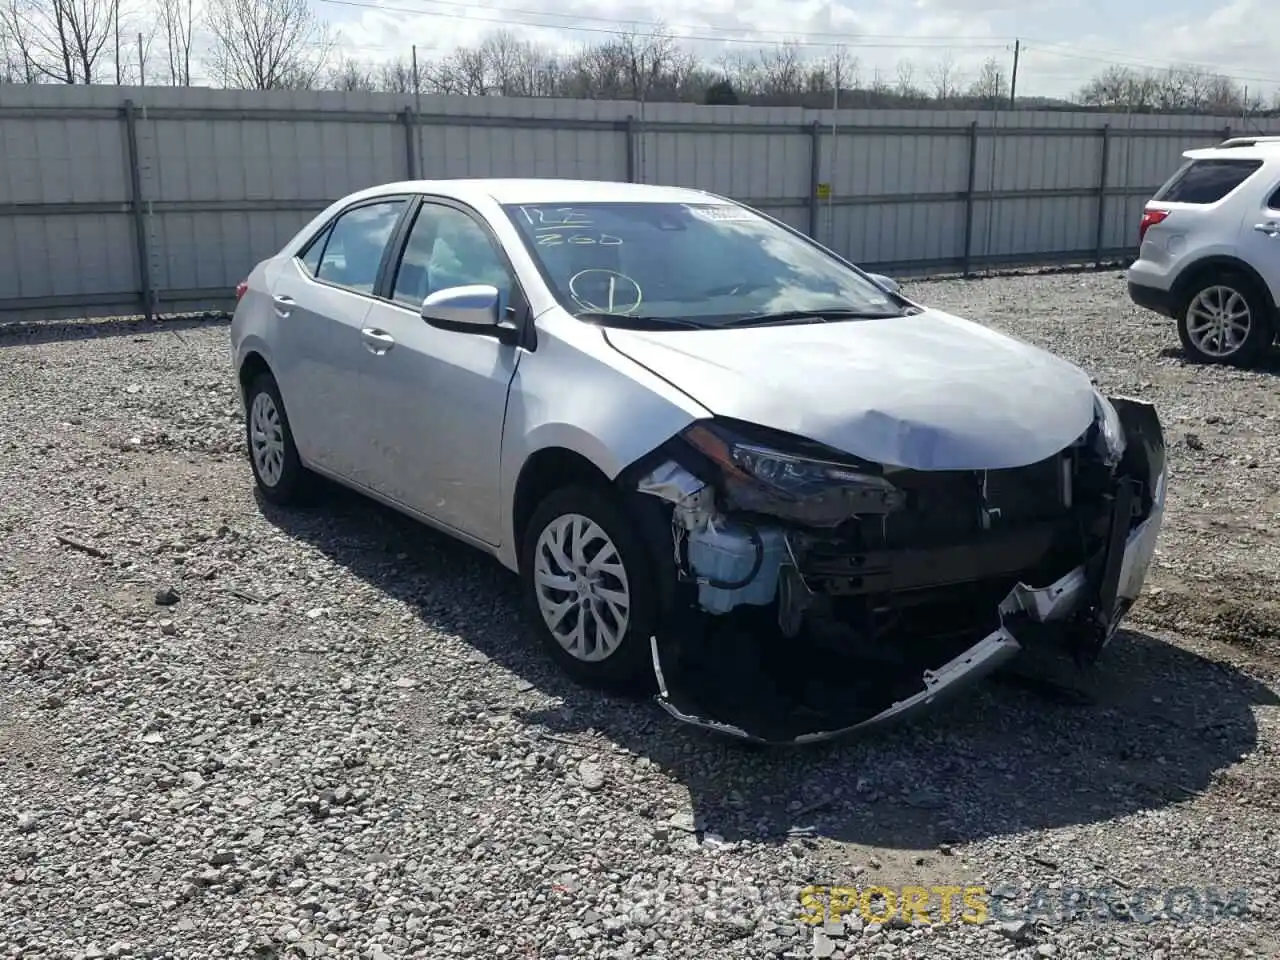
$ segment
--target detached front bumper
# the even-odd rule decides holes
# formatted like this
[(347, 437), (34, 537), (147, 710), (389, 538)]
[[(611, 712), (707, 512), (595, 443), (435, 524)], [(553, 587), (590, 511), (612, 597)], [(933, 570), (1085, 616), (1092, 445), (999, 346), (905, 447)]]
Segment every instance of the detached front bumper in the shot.
[(1112, 640), (1123, 617), (1140, 593), (1152, 560), (1164, 516), (1167, 475), (1163, 434), (1153, 406), (1138, 401), (1112, 398), (1125, 428), (1128, 450), (1118, 472), (1110, 538), (1100, 552), (1046, 586), (1035, 587), (1019, 582), (998, 605), (999, 627), (944, 664), (923, 671), (919, 691), (892, 701), (887, 707), (856, 723), (790, 736), (777, 736), (777, 727), (765, 724), (758, 730), (716, 719), (700, 707), (696, 684), (664, 667), (663, 642), (651, 636), (651, 655), (658, 688), (657, 700), (665, 711), (680, 721), (745, 740), (767, 744), (800, 744), (832, 739), (890, 721), (908, 718), (978, 681), (1016, 656), (1024, 647), (1070, 635), (1073, 652), (1094, 658)]

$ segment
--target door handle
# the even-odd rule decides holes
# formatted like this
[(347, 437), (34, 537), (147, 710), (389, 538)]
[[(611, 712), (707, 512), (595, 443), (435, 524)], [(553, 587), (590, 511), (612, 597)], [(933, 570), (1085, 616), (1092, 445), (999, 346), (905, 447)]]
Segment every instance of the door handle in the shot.
[(283, 295), (273, 295), (273, 304), (276, 314), (282, 318), (287, 318), (291, 314), (295, 301), (291, 297)]
[(396, 343), (395, 339), (385, 331), (375, 328), (362, 328), (361, 334), (365, 347), (372, 353), (380, 356), (388, 352)]
[(1280, 238), (1280, 224), (1275, 221), (1260, 223), (1254, 225), (1253, 229), (1272, 238)]

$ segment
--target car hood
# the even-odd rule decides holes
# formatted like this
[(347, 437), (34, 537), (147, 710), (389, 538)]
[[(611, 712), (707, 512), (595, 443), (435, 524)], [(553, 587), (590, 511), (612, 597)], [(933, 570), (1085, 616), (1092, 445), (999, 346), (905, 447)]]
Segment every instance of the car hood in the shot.
[(647, 331), (607, 328), (604, 335), (613, 348), (679, 388), (714, 414), (792, 433), (879, 464), (922, 470), (1004, 469), (1039, 462), (1068, 446), (1089, 428), (1094, 416), (1094, 392), (1089, 376), (1076, 366), (1034, 346), (939, 310), (904, 317), (733, 329)]

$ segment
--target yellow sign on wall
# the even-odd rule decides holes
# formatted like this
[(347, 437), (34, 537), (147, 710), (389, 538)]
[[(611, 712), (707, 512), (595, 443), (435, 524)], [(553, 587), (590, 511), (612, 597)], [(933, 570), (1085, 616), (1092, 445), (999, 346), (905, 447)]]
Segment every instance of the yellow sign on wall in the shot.
[(818, 183), (816, 189), (816, 194), (819, 199), (829, 199), (831, 196), (831, 185), (828, 183)]

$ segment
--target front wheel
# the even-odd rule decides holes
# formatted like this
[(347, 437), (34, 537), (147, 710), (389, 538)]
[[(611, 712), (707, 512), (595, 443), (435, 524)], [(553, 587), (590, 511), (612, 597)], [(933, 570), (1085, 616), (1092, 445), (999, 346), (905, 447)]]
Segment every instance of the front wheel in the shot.
[(658, 617), (658, 596), (651, 562), (636, 527), (609, 491), (574, 485), (551, 493), (535, 510), (523, 538), (520, 569), (526, 605), (542, 643), (556, 663), (573, 679), (588, 686), (628, 693), (652, 692), (655, 685), (649, 642)]
[(1274, 340), (1274, 329), (1267, 299), (1248, 276), (1233, 272), (1226, 272), (1196, 283), (1184, 303), (1177, 322), (1179, 337), (1187, 354), (1197, 362), (1248, 366), (1256, 363)]

